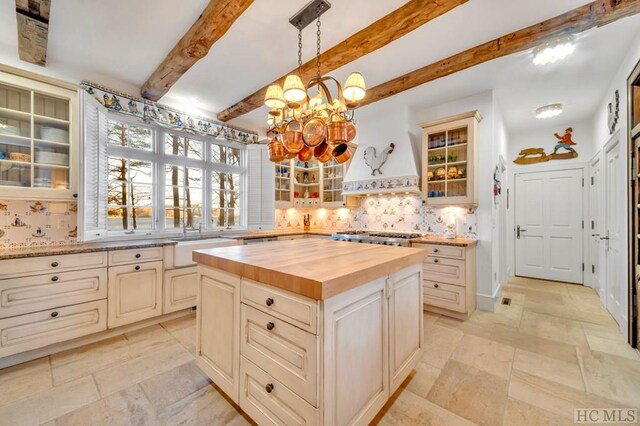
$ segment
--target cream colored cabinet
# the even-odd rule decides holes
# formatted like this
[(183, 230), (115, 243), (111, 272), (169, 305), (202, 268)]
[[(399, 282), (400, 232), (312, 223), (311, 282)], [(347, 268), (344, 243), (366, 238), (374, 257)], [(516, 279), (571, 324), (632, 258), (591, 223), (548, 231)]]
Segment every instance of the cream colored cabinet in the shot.
[(108, 324), (109, 328), (117, 327), (161, 315), (162, 311), (162, 299), (163, 289), (162, 285), (163, 273), (163, 263), (159, 261), (110, 267), (108, 271), (109, 278), (108, 291)]
[(164, 274), (164, 302), (163, 313), (165, 314), (193, 307), (197, 305), (197, 290), (198, 276), (197, 267), (192, 267), (169, 270), (166, 270)]
[(427, 205), (444, 205), (477, 206), (478, 200), (478, 186), (476, 176), (478, 165), (478, 132), (479, 124), (482, 118), (477, 110), (471, 112), (420, 124), (423, 129), (422, 158), (422, 187), (423, 197)]
[(476, 262), (475, 245), (461, 246), (437, 244), (412, 243), (413, 247), (425, 249), (429, 254), (423, 265), (423, 296), (425, 310), (447, 315), (466, 320), (476, 309)]
[(0, 320), (0, 358), (18, 353), (23, 352), (106, 330), (107, 326), (107, 304), (105, 299), (91, 302), (57, 308), (8, 318)]
[(390, 391), (392, 395), (412, 370), (421, 357), (423, 346), (423, 338), (422, 321), (416, 316), (422, 316), (423, 285), (421, 269), (419, 267), (406, 269), (389, 277), (388, 289), (389, 307), (389, 355)]
[(198, 291), (196, 358), (197, 364), (234, 402), (238, 403), (240, 379), (240, 277), (220, 271), (199, 266)]
[(1, 260), (0, 263), (0, 279), (46, 274), (53, 274), (67, 271), (106, 267), (108, 257), (107, 252), (92, 252), (90, 253), (83, 253), (63, 255), (58, 255)]

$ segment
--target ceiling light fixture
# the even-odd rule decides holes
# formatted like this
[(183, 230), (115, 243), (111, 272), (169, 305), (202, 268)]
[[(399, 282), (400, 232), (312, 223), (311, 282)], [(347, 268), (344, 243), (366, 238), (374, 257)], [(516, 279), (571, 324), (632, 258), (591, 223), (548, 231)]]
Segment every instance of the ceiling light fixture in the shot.
[(573, 52), (575, 48), (573, 36), (564, 36), (566, 37), (561, 37), (534, 48), (533, 53), (534, 54), (533, 63), (537, 65), (545, 65), (550, 63), (554, 63), (557, 61), (565, 58)]
[(545, 119), (554, 117), (562, 114), (563, 110), (563, 105), (558, 103), (552, 104), (543, 106), (536, 109), (536, 119)]
[[(288, 21), (298, 29), (298, 72), (287, 76), (282, 87), (276, 83), (268, 86), (263, 103), (269, 108), (269, 129), (267, 133), (275, 135), (269, 144), (270, 160), (274, 162), (297, 157), (302, 161), (307, 161), (314, 156), (319, 161), (324, 163), (333, 158), (339, 163), (347, 161), (351, 156), (348, 143), (355, 139), (354, 110), (366, 94), (366, 85), (363, 76), (357, 72), (350, 73), (343, 87), (334, 77), (321, 75), (320, 67), (321, 25), (320, 16), (332, 6), (327, 0), (313, 0)], [(302, 30), (315, 20), (317, 25), (316, 76), (305, 85), (300, 77), (302, 65)], [(332, 81), (337, 88), (337, 97), (333, 97), (327, 86)], [(317, 93), (310, 97), (309, 90), (317, 88)]]

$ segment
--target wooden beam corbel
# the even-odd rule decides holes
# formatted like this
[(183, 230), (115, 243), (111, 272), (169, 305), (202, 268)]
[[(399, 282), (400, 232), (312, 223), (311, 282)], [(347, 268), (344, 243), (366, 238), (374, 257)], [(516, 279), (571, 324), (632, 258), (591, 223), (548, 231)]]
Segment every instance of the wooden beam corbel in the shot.
[(211, 0), (198, 19), (170, 52), (159, 66), (144, 84), (141, 90), (141, 97), (156, 101), (166, 94), (182, 75), (188, 71), (197, 61), (206, 56), (214, 43), (224, 35), (243, 12), (252, 4), (254, 0)]
[(18, 50), (20, 59), (37, 65), (46, 66), (49, 21), (51, 0), (16, 0), (17, 35), (18, 39)]
[[(321, 54), (320, 58), (321, 66), (321, 74), (325, 74), (389, 44), (428, 22), (467, 2), (469, 0), (412, 0)], [(226, 121), (236, 118), (262, 106), (268, 85), (219, 113), (217, 118), (222, 121)], [(300, 75), (304, 83), (316, 76), (316, 58), (302, 65)], [(285, 75), (275, 81), (280, 85), (284, 84)]]

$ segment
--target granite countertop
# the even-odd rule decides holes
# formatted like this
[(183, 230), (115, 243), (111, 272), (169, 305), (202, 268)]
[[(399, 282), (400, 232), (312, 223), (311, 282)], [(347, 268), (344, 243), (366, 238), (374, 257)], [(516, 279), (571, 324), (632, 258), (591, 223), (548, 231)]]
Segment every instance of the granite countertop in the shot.
[(295, 239), (297, 240), (278, 241), (254, 245), (243, 245), (220, 248), (197, 250), (193, 252), (193, 260), (202, 265), (218, 269), (317, 300), (323, 300), (415, 264), (422, 263), (427, 255), (426, 250), (410, 248), (357, 244), (320, 239)]
[(56, 255), (61, 255), (91, 252), (109, 251), (146, 248), (177, 244), (177, 241), (173, 241), (165, 239), (158, 239), (156, 240), (118, 241), (89, 243), (61, 245), (55, 246), (45, 246), (13, 248), (0, 250), (0, 260), (34, 257)]
[(464, 247), (476, 245), (479, 240), (469, 238), (457, 237), (453, 239), (448, 239), (443, 237), (435, 236), (425, 236), (417, 238), (411, 239), (411, 243), (431, 244), (444, 245)]

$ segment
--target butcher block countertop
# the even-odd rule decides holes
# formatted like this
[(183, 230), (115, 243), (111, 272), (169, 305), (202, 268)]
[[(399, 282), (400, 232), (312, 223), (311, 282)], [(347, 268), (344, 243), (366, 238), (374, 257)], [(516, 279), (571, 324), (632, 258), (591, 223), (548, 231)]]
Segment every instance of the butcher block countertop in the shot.
[(270, 242), (256, 245), (235, 246), (193, 251), (193, 260), (201, 265), (221, 270), (317, 300), (324, 300), (343, 292), (423, 261), (426, 256), (426, 251), (419, 249), (357, 244), (319, 239), (299, 239), (295, 240)]
[(444, 245), (465, 247), (470, 246), (477, 244), (478, 240), (469, 238), (457, 237), (452, 239), (448, 239), (444, 237), (432, 236), (425, 236), (422, 237), (411, 239), (412, 244), (416, 243), (421, 244), (431, 244)]

